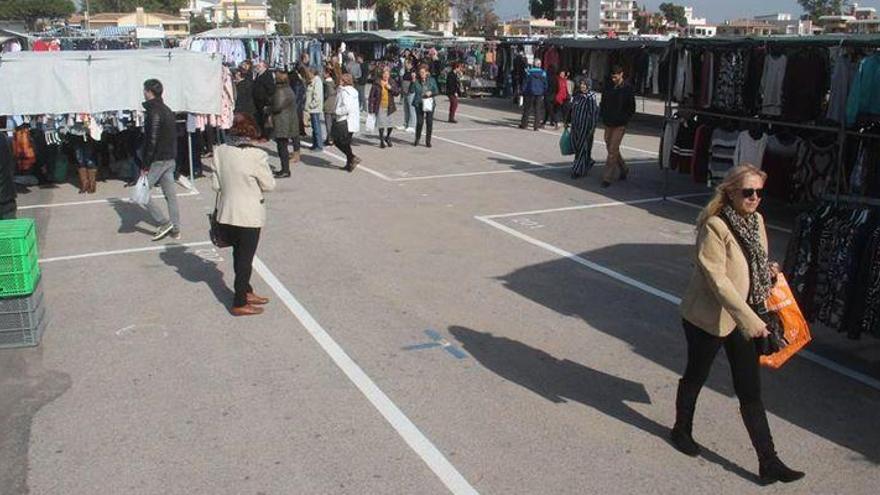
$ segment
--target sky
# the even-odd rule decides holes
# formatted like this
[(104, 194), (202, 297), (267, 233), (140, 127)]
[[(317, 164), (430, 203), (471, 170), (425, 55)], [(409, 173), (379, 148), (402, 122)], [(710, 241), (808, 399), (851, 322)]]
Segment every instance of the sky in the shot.
[[(672, 2), (680, 5), (691, 6), (695, 7), (695, 16), (708, 18), (710, 22), (720, 22), (727, 19), (748, 18), (758, 15), (779, 12), (784, 12), (799, 15), (803, 12), (796, 0), (674, 0)], [(495, 0), (495, 10), (501, 19), (520, 17), (528, 13), (528, 0)], [(650, 10), (656, 11), (659, 4), (670, 0), (637, 0), (639, 5), (644, 5)], [(857, 2), (860, 6), (877, 8), (880, 13), (880, 0), (863, 0)]]

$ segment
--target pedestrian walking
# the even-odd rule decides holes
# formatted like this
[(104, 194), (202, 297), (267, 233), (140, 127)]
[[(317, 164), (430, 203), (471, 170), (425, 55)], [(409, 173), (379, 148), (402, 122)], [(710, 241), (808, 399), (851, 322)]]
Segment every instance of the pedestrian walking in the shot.
[(556, 72), (554, 67), (548, 67), (546, 72), (547, 76), (547, 89), (544, 94), (543, 101), (544, 112), (541, 126), (544, 127), (549, 123), (558, 129), (558, 120), (556, 112), (555, 100), (558, 89), (558, 75)]
[(323, 145), (321, 127), (323, 112), (324, 98), (323, 94), (324, 84), (321, 78), (312, 67), (304, 69), (309, 79), (309, 83), (306, 92), (306, 100), (305, 112), (309, 114), (310, 118), (310, 124), (312, 128), (312, 145), (311, 149), (317, 151), (323, 151)]
[(455, 114), (458, 108), (459, 98), (461, 95), (461, 84), (460, 77), (462, 73), (462, 65), (459, 63), (454, 63), (452, 69), (447, 76), (446, 91), (449, 101), (449, 123), (458, 123), (455, 119)]
[(520, 128), (525, 129), (528, 127), (528, 121), (531, 113), (534, 117), (534, 129), (536, 132), (539, 128), (540, 122), (539, 112), (542, 101), (547, 90), (547, 77), (546, 73), (541, 67), (541, 59), (535, 59), (532, 67), (526, 70), (523, 85), (523, 90), (524, 102)]
[(272, 97), (275, 91), (275, 81), (272, 73), (265, 62), (259, 62), (256, 67), (257, 73), (254, 83), (253, 90), (253, 97), (257, 112), (256, 118), (261, 130), (261, 139), (267, 139), (269, 135), (269, 129), (266, 125), (270, 112), (270, 108), (272, 101)]
[(759, 474), (761, 483), (790, 482), (803, 478), (804, 473), (790, 469), (779, 459), (774, 446), (761, 396), (759, 358), (754, 339), (765, 338), (770, 334), (763, 316), (767, 313), (765, 302), (778, 272), (778, 264), (768, 262), (768, 242), (763, 217), (757, 212), (767, 174), (752, 165), (744, 164), (731, 169), (697, 219), (696, 265), (680, 306), (687, 347), (687, 367), (678, 384), (676, 399), (676, 421), (671, 433), (672, 444), (680, 451), (690, 456), (697, 456), (701, 450), (692, 437), (693, 418), (698, 395), (707, 378), (718, 350), (723, 346), (730, 365), (734, 388), (740, 404), (740, 412), (759, 461)]
[(611, 84), (607, 85), (602, 95), (600, 107), (601, 120), (604, 126), (605, 140), (607, 155), (606, 164), (601, 185), (604, 188), (608, 187), (616, 179), (623, 181), (627, 179), (629, 171), (620, 151), (620, 146), (628, 124), (635, 112), (635, 101), (633, 88), (625, 81), (623, 67), (614, 65), (611, 72)]
[(577, 81), (576, 92), (571, 101), (569, 116), (566, 120), (566, 127), (570, 127), (571, 142), (575, 152), (575, 156), (570, 176), (574, 179), (585, 176), (594, 165), (591, 155), (594, 139), (594, 133), (598, 123), (599, 115), (599, 105), (595, 94), (590, 88), (590, 79), (582, 78)]
[(177, 137), (175, 115), (162, 99), (164, 89), (162, 83), (155, 79), (149, 79), (143, 84), (145, 101), (142, 105), (145, 109), (143, 157), (142, 162), (142, 173), (146, 173), (150, 190), (158, 184), (161, 188), (168, 207), (168, 216), (164, 215), (151, 197), (147, 205), (147, 209), (158, 226), (152, 240), (157, 241), (169, 235), (176, 240), (181, 238), (179, 213), (174, 175), (177, 152)]
[(421, 136), (423, 128), (426, 130), (425, 139), (425, 146), (429, 148), (432, 147), (431, 141), (433, 125), (433, 119), (435, 104), (435, 96), (439, 91), (437, 83), (434, 77), (430, 76), (426, 65), (422, 64), (419, 68), (417, 78), (410, 87), (410, 91), (413, 96), (413, 102), (416, 112), (417, 121), (416, 125), (415, 138), (413, 146), (418, 146)]
[(216, 209), (217, 219), (224, 238), (233, 248), (234, 286), (234, 297), (231, 313), (236, 316), (258, 315), (264, 312), (262, 306), (270, 301), (255, 294), (250, 282), (253, 261), (258, 245), (261, 231), (266, 221), (264, 193), (273, 190), (276, 184), (269, 166), (267, 152), (252, 145), (250, 141), (260, 136), (255, 132), (251, 134), (229, 134), (227, 142), (214, 148), (212, 187), (218, 194)]
[(396, 124), (396, 106), (394, 100), (400, 93), (397, 83), (390, 76), (390, 70), (387, 66), (381, 69), (381, 75), (378, 81), (373, 84), (371, 88), (368, 104), (368, 111), (376, 116), (376, 125), (380, 140), (380, 148), (392, 147), (391, 136), (393, 130)]
[(332, 132), (337, 96), (336, 97), (337, 89), (336, 82), (339, 76), (330, 65), (325, 65), (324, 69), (323, 94), (324, 98), (323, 107), (325, 122), (326, 134), (326, 138), (323, 144), (325, 146), (330, 146), (334, 144), (331, 136)]
[(559, 74), (557, 77), (555, 96), (552, 102), (555, 128), (558, 128), (557, 116), (564, 116), (569, 111), (568, 106), (570, 103), (570, 98), (568, 86), (568, 72), (563, 70)]
[(411, 83), (416, 79), (416, 72), (411, 58), (408, 57), (404, 59), (403, 73), (401, 77), (401, 104), (404, 109), (404, 130), (414, 130), (413, 124), (415, 120), (415, 109), (413, 108), (412, 95), (410, 92)]
[(333, 127), (333, 140), (337, 148), (344, 153), (347, 159), (345, 169), (351, 173), (361, 161), (360, 157), (355, 156), (352, 150), (352, 135), (360, 130), (360, 108), (357, 91), (354, 87), (354, 82), (351, 74), (343, 74), (340, 79), (340, 84), (337, 90), (337, 99), (335, 113), (335, 121)]
[[(300, 161), (299, 114), (296, 104), (296, 97), (290, 86), (287, 73), (279, 72), (276, 76), (276, 87), (271, 106), (271, 136), (275, 141), (281, 167), (280, 171), (275, 173), (275, 178), (287, 178), (291, 177), (290, 166), (291, 158), (294, 163)], [(292, 159), (289, 152), (289, 143), (293, 141), (294, 153)]]

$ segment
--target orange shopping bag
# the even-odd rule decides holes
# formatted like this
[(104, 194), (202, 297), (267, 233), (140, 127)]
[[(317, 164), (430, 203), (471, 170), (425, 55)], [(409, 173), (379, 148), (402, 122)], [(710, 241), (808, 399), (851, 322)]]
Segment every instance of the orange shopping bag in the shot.
[(811, 341), (810, 330), (783, 274), (780, 273), (766, 301), (767, 309), (776, 313), (781, 322), (785, 338), (789, 345), (772, 354), (760, 356), (760, 364), (769, 368), (778, 369), (794, 355)]

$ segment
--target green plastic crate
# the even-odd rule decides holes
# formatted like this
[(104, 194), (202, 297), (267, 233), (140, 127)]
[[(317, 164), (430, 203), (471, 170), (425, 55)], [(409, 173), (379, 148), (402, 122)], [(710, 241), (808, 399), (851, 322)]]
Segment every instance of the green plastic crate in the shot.
[(34, 257), (24, 271), (5, 273), (0, 273), (0, 298), (16, 297), (29, 295), (33, 293), (38, 281), (40, 274), (40, 270), (38, 260)]
[(30, 242), (30, 246), (27, 250), (27, 253), (23, 255), (8, 255), (0, 254), (0, 274), (20, 272), (25, 271), (33, 262), (39, 258), (36, 240), (35, 238)]
[(21, 218), (23, 219), (0, 220), (0, 256), (17, 256), (28, 255), (31, 245), (36, 243), (36, 232), (34, 220), (30, 218)]

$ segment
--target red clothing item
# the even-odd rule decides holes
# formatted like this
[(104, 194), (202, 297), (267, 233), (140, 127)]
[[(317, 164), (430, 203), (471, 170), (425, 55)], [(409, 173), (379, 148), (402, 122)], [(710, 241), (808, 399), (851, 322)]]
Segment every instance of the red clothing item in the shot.
[(557, 85), (558, 89), (555, 97), (555, 101), (557, 105), (562, 105), (569, 97), (567, 79), (561, 76), (557, 76)]

